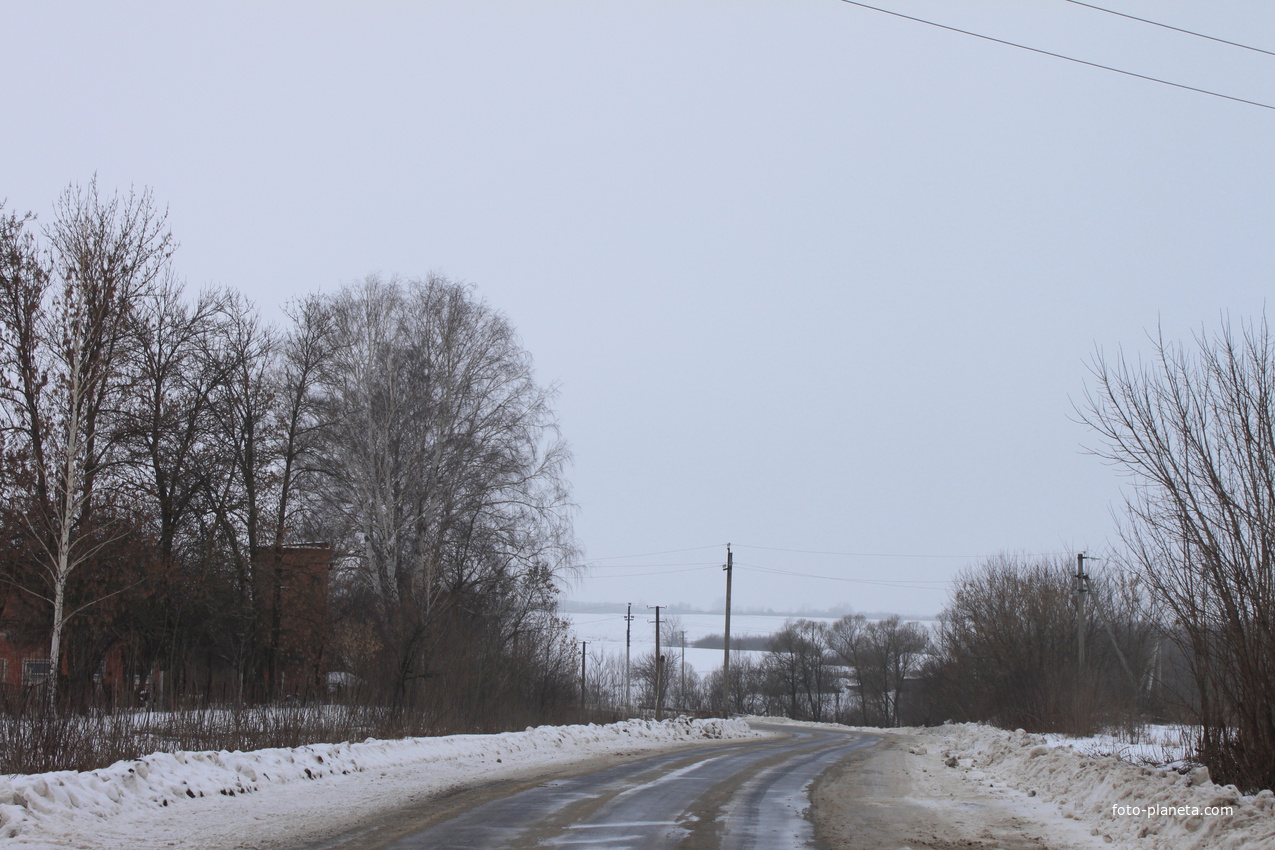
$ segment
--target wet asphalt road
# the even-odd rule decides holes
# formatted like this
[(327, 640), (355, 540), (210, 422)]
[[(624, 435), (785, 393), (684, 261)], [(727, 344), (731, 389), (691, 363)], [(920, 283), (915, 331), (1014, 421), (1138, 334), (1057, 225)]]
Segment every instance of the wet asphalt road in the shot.
[(571, 777), (550, 780), (538, 786), (484, 802), (424, 830), (403, 837), (386, 846), (392, 850), (433, 850), (437, 848), (525, 848), (542, 847), (627, 848), (754, 848), (768, 850), (815, 847), (813, 826), (808, 817), (808, 785), (823, 772), (849, 753), (878, 742), (875, 736), (833, 730), (754, 724), (758, 728), (785, 733), (786, 738), (682, 750), (646, 758)]

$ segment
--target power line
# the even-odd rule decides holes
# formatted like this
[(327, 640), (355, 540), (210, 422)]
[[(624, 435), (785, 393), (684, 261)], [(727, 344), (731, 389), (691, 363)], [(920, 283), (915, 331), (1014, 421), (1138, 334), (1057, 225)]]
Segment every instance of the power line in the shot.
[[(882, 553), (864, 553), (793, 549), (773, 547), (755, 546), (744, 544), (736, 544), (737, 548), (745, 548), (778, 552), (853, 557), (882, 557), (915, 558), (960, 559), (975, 559), (985, 557), (981, 555), (953, 555)], [(1056, 554), (1054, 553), (1041, 553), (1045, 554)]]
[(671, 550), (623, 555), (610, 556), (599, 558), (593, 558), (587, 559), (591, 561), (614, 560), (632, 558), (653, 556), (667, 554), (672, 554), (721, 548), (722, 544), (714, 544), (707, 546), (702, 546), (683, 549)]
[(715, 569), (720, 566), (716, 564), (705, 566), (697, 566), (680, 569), (640, 573), (614, 574), (594, 575), (593, 578), (620, 578), (675, 574), (710, 569)]
[[(989, 557), (986, 553), (977, 555), (967, 554), (930, 554), (845, 552), (818, 550), (808, 550), (735, 544), (737, 548), (747, 548), (768, 551), (803, 554), (811, 554), (848, 557), (894, 558), (923, 559), (951, 559), (980, 560)], [(1071, 555), (1071, 551), (1043, 552), (1024, 553), (1032, 556), (1041, 557)]]
[(929, 585), (949, 585), (952, 580), (880, 580), (860, 579), (807, 573), (736, 562), (736, 566), (752, 571), (781, 575), (819, 579), (850, 583), (913, 589), (941, 590), (944, 588)]
[(1252, 46), (1219, 38), (1194, 31), (1139, 17), (1077, 0), (1064, 0), (1076, 5), (1139, 22), (1208, 40), (1268, 55), (1275, 56), (1275, 52)]
[(1170, 81), (1041, 49), (916, 17), (874, 6), (855, 0), (839, 0), (843, 3), (965, 35), (1039, 54), (1061, 59), (1083, 65), (1173, 87), (1275, 111), (1275, 105), (1245, 99), (1210, 90)]
[(719, 562), (674, 562), (660, 563), (636, 563), (614, 564), (584, 564), (588, 569), (628, 569), (646, 567), (665, 567), (720, 566)]

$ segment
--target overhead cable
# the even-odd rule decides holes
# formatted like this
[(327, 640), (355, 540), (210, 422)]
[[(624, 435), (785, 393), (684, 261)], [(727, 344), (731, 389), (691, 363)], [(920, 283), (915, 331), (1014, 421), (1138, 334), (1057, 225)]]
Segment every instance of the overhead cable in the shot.
[(1158, 27), (1228, 45), (1268, 55), (1275, 56), (1275, 52), (1252, 46), (1219, 38), (1183, 28), (1178, 27), (1143, 18), (1077, 0), (1064, 0), (1076, 5)]
[(955, 27), (852, 0), (839, 0), (843, 3), (905, 19), (942, 29), (1035, 53), (1061, 59), (1083, 65), (1169, 86), (1275, 111), (1275, 105), (1250, 100), (1210, 90), (1171, 81), (1069, 56)]

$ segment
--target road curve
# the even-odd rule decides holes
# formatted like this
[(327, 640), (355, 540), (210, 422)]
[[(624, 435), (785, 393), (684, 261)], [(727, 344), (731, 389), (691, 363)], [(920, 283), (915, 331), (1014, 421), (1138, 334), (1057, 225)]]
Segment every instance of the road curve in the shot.
[(809, 806), (808, 787), (822, 772), (853, 751), (873, 745), (880, 739), (870, 735), (818, 728), (753, 724), (757, 728), (781, 733), (786, 737), (688, 749), (653, 756), (574, 776), (549, 780), (535, 787), (487, 801), (387, 845), (388, 850), (434, 850), (438, 848), (500, 848), (567, 847), (610, 848), (751, 848), (777, 850), (815, 846), (812, 825), (806, 816)]

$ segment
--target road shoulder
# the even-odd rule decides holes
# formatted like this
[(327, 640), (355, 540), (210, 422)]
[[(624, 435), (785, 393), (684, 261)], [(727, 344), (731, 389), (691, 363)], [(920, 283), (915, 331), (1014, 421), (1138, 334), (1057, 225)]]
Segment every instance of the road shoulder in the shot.
[(824, 773), (811, 787), (812, 813), (817, 840), (825, 847), (852, 850), (859, 848), (902, 847), (933, 850), (969, 850), (973, 848), (1001, 848), (1011, 850), (1076, 850), (1105, 845), (1075, 821), (1064, 818), (1056, 807), (983, 777), (946, 766), (942, 754), (926, 736), (880, 729), (881, 743), (853, 754)]

